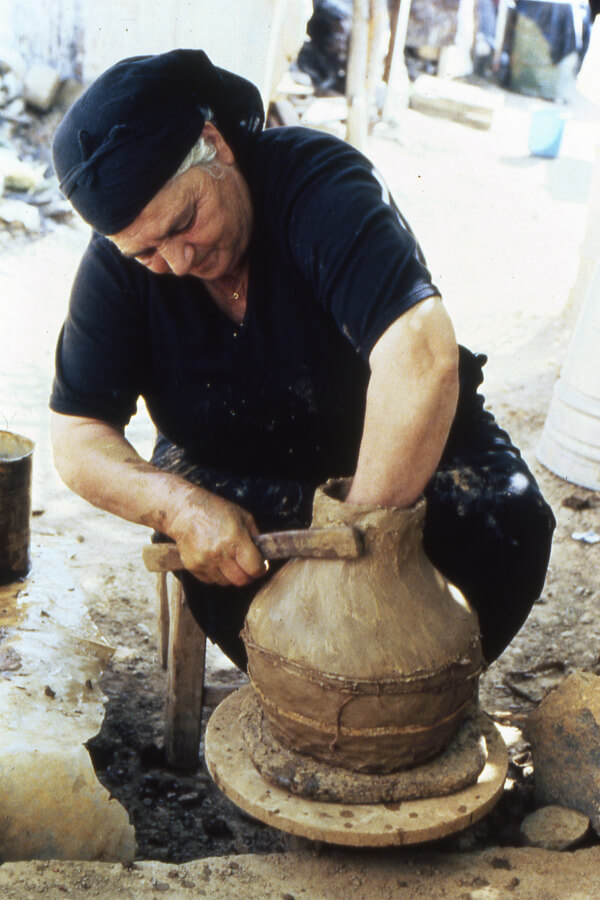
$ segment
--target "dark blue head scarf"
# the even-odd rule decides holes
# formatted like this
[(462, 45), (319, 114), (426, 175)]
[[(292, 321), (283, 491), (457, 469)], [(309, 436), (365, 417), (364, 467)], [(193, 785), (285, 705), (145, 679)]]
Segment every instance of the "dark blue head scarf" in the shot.
[(214, 123), (237, 156), (249, 135), (259, 134), (264, 121), (262, 100), (256, 87), (244, 79), (214, 66), (202, 50), (176, 50), (161, 55), (129, 58), (114, 65), (96, 80), (68, 111), (57, 130), (53, 142), (53, 160), (62, 191), (82, 217), (96, 230), (107, 235), (115, 234), (132, 223), (147, 204), (174, 174), (202, 132), (208, 108), (212, 111)]

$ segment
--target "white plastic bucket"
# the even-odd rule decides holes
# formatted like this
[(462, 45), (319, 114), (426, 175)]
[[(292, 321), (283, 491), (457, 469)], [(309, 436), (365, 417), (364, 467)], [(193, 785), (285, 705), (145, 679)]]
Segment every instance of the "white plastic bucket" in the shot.
[(556, 474), (569, 481), (593, 490), (600, 490), (600, 265), (598, 265), (570, 342), (565, 362), (559, 380), (555, 386), (537, 455), (541, 463)]

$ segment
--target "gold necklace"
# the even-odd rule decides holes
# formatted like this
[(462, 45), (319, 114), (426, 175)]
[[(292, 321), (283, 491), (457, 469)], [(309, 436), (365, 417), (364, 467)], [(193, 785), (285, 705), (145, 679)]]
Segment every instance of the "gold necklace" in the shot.
[(240, 298), (241, 294), (241, 290), (245, 275), (245, 273), (242, 273), (241, 277), (236, 289), (232, 293), (230, 298), (232, 302), (237, 302)]

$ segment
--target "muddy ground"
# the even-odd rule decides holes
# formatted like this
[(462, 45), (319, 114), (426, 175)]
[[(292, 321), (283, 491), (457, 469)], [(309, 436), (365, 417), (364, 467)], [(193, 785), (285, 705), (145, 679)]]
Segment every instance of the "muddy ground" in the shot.
[[(600, 496), (556, 478), (536, 461), (535, 451), (575, 317), (568, 300), (577, 271), (593, 162), (599, 135), (597, 111), (581, 98), (572, 106), (558, 160), (531, 159), (527, 150), (527, 130), (533, 101), (508, 95), (491, 131), (485, 132), (407, 111), (397, 128), (379, 127), (371, 139), (368, 153), (376, 160), (425, 249), (434, 279), (442, 290), (460, 341), (489, 355), (485, 389), (488, 405), (524, 451), (558, 520), (547, 584), (525, 628), (482, 680), (482, 706), (505, 724), (517, 724), (547, 690), (577, 667), (600, 672), (600, 545), (575, 542), (573, 532), (600, 531)], [(217, 791), (202, 767), (196, 775), (185, 776), (166, 770), (162, 752), (165, 676), (158, 664), (155, 585), (141, 564), (141, 550), (149, 536), (145, 529), (115, 520), (68, 493), (53, 472), (48, 442), (46, 405), (52, 368), (53, 347), (68, 295), (68, 287), (88, 233), (74, 222), (37, 239), (3, 235), (0, 266), (0, 424), (36, 440), (33, 529), (36, 539), (59, 550), (69, 560), (85, 590), (93, 618), (117, 650), (102, 682), (108, 699), (105, 724), (90, 748), (100, 779), (128, 810), (137, 832), (140, 858), (176, 863), (214, 855), (279, 852), (289, 845), (283, 835), (244, 816)], [(512, 760), (505, 793), (494, 812), (462, 835), (443, 841), (438, 848), (455, 852), (518, 845), (521, 817), (533, 807), (533, 774), (528, 749), (517, 729), (507, 730)], [(144, 455), (150, 451), (153, 431), (142, 411), (132, 424), (129, 437)], [(211, 651), (209, 679), (219, 681), (236, 678), (221, 654)]]

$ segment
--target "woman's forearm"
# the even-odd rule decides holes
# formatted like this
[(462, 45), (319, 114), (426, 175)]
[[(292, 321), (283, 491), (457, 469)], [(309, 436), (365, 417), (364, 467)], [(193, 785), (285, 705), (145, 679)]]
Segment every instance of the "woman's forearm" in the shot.
[(121, 432), (112, 426), (98, 420), (53, 413), (51, 419), (51, 433), (55, 465), (59, 474), (68, 487), (94, 505), (128, 520), (168, 533), (170, 513), (193, 487), (178, 476), (163, 472), (141, 458)]
[(141, 458), (121, 433), (113, 427), (98, 420), (53, 414), (51, 427), (56, 469), (69, 487), (94, 505), (130, 521), (151, 527), (171, 537), (177, 544), (184, 566), (201, 580), (209, 583), (242, 586), (265, 573), (265, 563), (253, 541), (258, 529), (250, 513), (216, 495), (173, 474), (163, 472)]
[(439, 463), (455, 413), (458, 395), (458, 352), (452, 326), (441, 302), (436, 298), (430, 298), (412, 309), (391, 325), (375, 346), (370, 357), (371, 370), (362, 440), (356, 472), (348, 498), (350, 503), (390, 506), (409, 506), (420, 496)]

